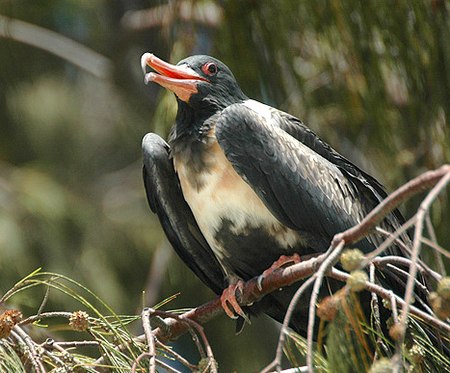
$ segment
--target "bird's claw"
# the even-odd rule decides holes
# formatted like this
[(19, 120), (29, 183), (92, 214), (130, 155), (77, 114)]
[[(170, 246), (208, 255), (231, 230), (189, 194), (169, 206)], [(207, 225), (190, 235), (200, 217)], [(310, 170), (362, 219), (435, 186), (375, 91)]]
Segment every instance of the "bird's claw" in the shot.
[(236, 283), (232, 284), (225, 289), (222, 294), (220, 298), (221, 304), (225, 312), (230, 318), (235, 319), (239, 316), (243, 318), (246, 322), (250, 324), (250, 320), (246, 314), (242, 309), (236, 298), (236, 294), (238, 290), (242, 295), (244, 282), (242, 280), (238, 280)]
[(301, 262), (301, 258), (299, 254), (296, 253), (290, 256), (282, 255), (281, 254), (280, 258), (275, 261), (271, 266), (271, 267), (264, 271), (257, 279), (257, 286), (260, 291), (262, 290), (262, 283), (265, 277), (272, 273), (276, 270), (285, 267), (293, 265)]

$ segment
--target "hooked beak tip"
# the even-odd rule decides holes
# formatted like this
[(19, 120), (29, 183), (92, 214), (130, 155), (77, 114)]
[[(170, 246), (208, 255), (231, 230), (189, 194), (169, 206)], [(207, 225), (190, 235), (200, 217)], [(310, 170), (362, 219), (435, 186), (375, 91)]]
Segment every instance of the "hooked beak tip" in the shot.
[(144, 74), (145, 76), (146, 72), (146, 68), (148, 64), (148, 60), (149, 62), (153, 57), (154, 55), (150, 53), (146, 52), (148, 53), (144, 53), (141, 58), (141, 67)]

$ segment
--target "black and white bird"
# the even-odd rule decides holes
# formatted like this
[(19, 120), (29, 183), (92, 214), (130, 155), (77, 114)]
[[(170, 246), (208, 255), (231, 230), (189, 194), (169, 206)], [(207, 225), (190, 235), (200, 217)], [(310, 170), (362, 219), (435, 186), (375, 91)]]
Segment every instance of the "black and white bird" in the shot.
[[(334, 235), (356, 224), (387, 196), (381, 184), (334, 150), (294, 116), (248, 98), (242, 91), (229, 68), (217, 59), (204, 55), (188, 57), (174, 66), (149, 53), (145, 53), (141, 60), (143, 69), (149, 66), (155, 71), (144, 74), (146, 82), (154, 82), (176, 94), (178, 109), (176, 120), (167, 143), (156, 134), (147, 134), (143, 141), (144, 167), (144, 182), (150, 207), (158, 216), (169, 241), (182, 259), (201, 280), (215, 292), (222, 295), (222, 305), (229, 316), (246, 316), (234, 299), (234, 294), (244, 281), (260, 275), (282, 256), (308, 256), (326, 251)], [(282, 320), (288, 305), (299, 283), (267, 296), (250, 308), (250, 313), (264, 312), (278, 320)], [(303, 335), (306, 331), (308, 302), (301, 302), (292, 318), (291, 327)], [(374, 250), (384, 237), (374, 233), (353, 245), (366, 253)], [(391, 232), (396, 230), (404, 221), (399, 211), (395, 210), (380, 223), (381, 227)], [(382, 276), (386, 285), (401, 294), (404, 289), (404, 281), (387, 273)], [(342, 284), (329, 280), (322, 288), (321, 297), (341, 288)], [(391, 247), (391, 254), (403, 255), (401, 245)], [(409, 239), (405, 233), (402, 238), (407, 245)]]

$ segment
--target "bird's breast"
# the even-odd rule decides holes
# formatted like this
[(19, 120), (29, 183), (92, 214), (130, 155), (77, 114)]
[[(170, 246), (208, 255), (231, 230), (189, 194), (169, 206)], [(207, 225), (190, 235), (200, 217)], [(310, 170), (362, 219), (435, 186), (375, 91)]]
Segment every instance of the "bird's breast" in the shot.
[[(231, 256), (240, 256), (251, 253), (245, 253), (241, 251), (262, 250), (261, 243), (272, 241), (271, 246), (288, 249), (295, 247), (299, 240), (298, 233), (282, 225), (273, 215), (254, 191), (237, 173), (217, 142), (212, 131), (210, 139), (204, 149), (203, 157), (207, 157), (204, 163), (206, 166), (201, 170), (191, 164), (189, 159), (181, 154), (174, 154), (174, 166), (178, 175), (184, 197), (191, 209), (199, 227), (217, 257), (224, 267), (232, 260)], [(224, 268), (228, 272), (232, 272), (231, 268)]]

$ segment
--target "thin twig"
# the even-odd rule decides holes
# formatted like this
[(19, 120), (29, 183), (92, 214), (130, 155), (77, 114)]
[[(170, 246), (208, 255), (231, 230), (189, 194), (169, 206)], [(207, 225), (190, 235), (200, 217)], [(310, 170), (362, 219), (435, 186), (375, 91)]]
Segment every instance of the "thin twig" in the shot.
[[(370, 253), (366, 255), (366, 258), (361, 265), (363, 267), (367, 265), (371, 260), (377, 257), (385, 251), (391, 246), (393, 242), (398, 242), (398, 237), (414, 225), (416, 220), (416, 216), (413, 216), (394, 232), (389, 232), (389, 235), (385, 241), (374, 250)], [(410, 248), (405, 247), (405, 251), (410, 252)]]
[[(414, 315), (446, 333), (450, 333), (450, 325), (427, 313), (411, 305), (410, 306), (410, 314)], [(370, 282), (366, 282), (365, 287), (366, 291), (374, 292), (381, 297), (386, 300), (391, 301), (393, 296), (395, 303), (401, 305), (399, 306), (404, 306), (404, 301), (401, 297), (396, 295), (391, 291), (386, 289), (381, 286), (374, 284)], [(343, 282), (346, 282), (350, 276), (350, 275), (346, 273), (335, 268), (332, 268), (327, 275), (328, 276)]]
[(395, 295), (391, 290), (389, 293), (390, 297), (389, 300), (392, 313), (392, 318), (394, 322), (394, 324), (397, 324), (399, 322), (398, 315), (397, 307), (397, 303)]
[[(433, 251), (436, 263), (437, 269), (442, 275), (442, 276), (446, 276), (446, 270), (442, 257), (442, 255), (447, 255), (445, 256), (450, 257), (450, 253), (447, 252), (439, 246), (432, 222), (431, 223), (430, 213), (426, 214), (426, 222), (427, 230), (430, 236), (431, 240), (431, 242), (434, 244), (430, 247), (432, 247), (436, 249)], [(422, 237), (422, 243), (423, 241), (424, 237), (423, 239)]]
[[(53, 361), (55, 364), (61, 368), (63, 368), (67, 367), (65, 362), (64, 362), (56, 356), (48, 351), (49, 350), (43, 350), (43, 354), (49, 359)], [(67, 355), (65, 355), (65, 359), (68, 356), (70, 356), (69, 360), (72, 356), (65, 351)]]
[(37, 314), (38, 315), (42, 312), (47, 302), (49, 296), (50, 290), (50, 286), (47, 286), (46, 289), (43, 300), (42, 301), (38, 309)]
[(158, 310), (152, 310), (152, 315), (163, 317), (169, 317), (177, 320), (187, 324), (191, 327), (195, 328), (195, 329), (201, 338), (206, 351), (206, 354), (210, 364), (210, 371), (213, 373), (217, 373), (217, 365), (210, 345), (203, 328), (200, 324), (195, 321), (185, 317), (182, 315), (175, 314), (175, 313)]
[[(417, 262), (419, 255), (421, 244), (421, 240), (423, 229), (424, 219), (430, 208), (433, 202), (450, 181), (450, 166), (444, 169), (446, 170), (446, 174), (442, 175), (440, 180), (432, 189), (421, 204), (417, 213), (417, 220), (415, 228), (412, 252), (411, 257), (412, 262), (409, 269), (409, 275), (406, 286), (403, 306), (401, 314), (401, 318), (400, 322), (402, 335), (404, 336), (406, 331), (408, 311), (412, 300), (414, 287), (414, 281), (416, 277), (417, 269)], [(441, 167), (442, 170), (445, 167)]]
[[(400, 276), (402, 276), (404, 280), (405, 279), (409, 276), (408, 272), (398, 267), (388, 263), (386, 267), (389, 272), (390, 276), (391, 276), (397, 280), (402, 281), (404, 285), (404, 282)], [(414, 283), (419, 289), (420, 287), (421, 292), (427, 297), (429, 294), (428, 288), (423, 284), (416, 278), (415, 280), (414, 278)], [(425, 310), (431, 314), (433, 314), (432, 310), (423, 299), (419, 296), (418, 297), (414, 299), (420, 303)]]
[(57, 364), (60, 366), (64, 366), (64, 362), (53, 354), (52, 354), (47, 350), (52, 349), (57, 350), (63, 357), (64, 355), (64, 360), (69, 360), (73, 361), (74, 357), (58, 343), (51, 339), (47, 339), (47, 340), (39, 346), (45, 350), (43, 350), (45, 355), (47, 356)]
[[(148, 352), (144, 354), (149, 357), (149, 373), (156, 373), (156, 355), (155, 342), (150, 323), (150, 316), (154, 310), (150, 308), (144, 308), (141, 314), (142, 323), (148, 346)], [(132, 370), (133, 373), (136, 370)]]
[(28, 355), (34, 369), (38, 373), (44, 373), (47, 371), (43, 365), (36, 348), (37, 347), (35, 343), (28, 334), (25, 333), (22, 328), (16, 325), (11, 333), (16, 339), (20, 338), (21, 341), (28, 347), (29, 351)]
[(198, 336), (192, 328), (189, 328), (189, 332), (191, 335), (192, 340), (196, 346), (198, 351), (201, 358), (202, 359), (207, 357), (206, 353), (198, 337)]
[(111, 61), (107, 58), (77, 42), (62, 35), (47, 29), (19, 20), (0, 15), (0, 37), (10, 39), (30, 45), (34, 47), (39, 48), (64, 59), (70, 62), (100, 79), (107, 79), (111, 77), (113, 66)]
[(143, 358), (150, 357), (150, 359), (152, 355), (151, 355), (147, 352), (143, 352), (134, 360), (131, 369), (131, 373), (135, 373), (138, 366), (140, 362)]
[(60, 341), (56, 342), (51, 339), (47, 340), (47, 342), (46, 340), (42, 346), (46, 348), (52, 348), (56, 345), (66, 348), (93, 346), (97, 346), (101, 343), (100, 342), (95, 340), (71, 341)]
[(307, 348), (306, 363), (311, 373), (313, 373), (313, 337), (315, 317), (317, 298), (325, 275), (335, 263), (339, 257), (345, 245), (345, 240), (337, 241), (333, 239), (333, 241), (329, 250), (329, 255), (320, 266), (317, 272), (311, 297), (309, 307), (307, 334)]
[[(307, 280), (302, 284), (296, 292), (291, 302), (290, 303), (284, 319), (283, 326), (283, 335), (287, 335), (288, 331), (288, 326), (295, 310), (295, 307), (303, 294), (309, 286), (311, 286), (318, 277), (314, 275)], [(284, 338), (280, 340), (277, 349), (277, 357), (281, 365), (281, 356), (284, 345), (285, 336)]]
[(20, 325), (26, 325), (47, 318), (62, 317), (68, 319), (72, 316), (72, 312), (59, 311), (55, 311), (53, 312), (45, 312), (35, 315), (30, 316), (27, 318), (22, 320), (17, 324)]
[[(436, 252), (437, 252), (441, 255), (445, 256), (445, 257), (450, 259), (450, 252), (438, 244), (433, 240), (431, 240), (425, 237), (421, 237), (421, 241), (426, 245), (432, 248)], [(446, 275), (445, 269), (445, 267), (443, 273), (442, 271), (441, 273), (442, 269), (438, 267), (438, 271), (444, 276)], [(438, 257), (442, 260), (441, 256)]]
[(157, 365), (161, 366), (162, 367), (166, 370), (171, 373), (182, 373), (182, 372), (174, 368), (162, 361), (158, 359), (156, 361)]
[[(403, 241), (399, 237), (408, 230), (410, 226), (412, 226), (415, 222), (415, 216), (414, 216), (403, 224), (393, 232), (390, 232), (378, 226), (375, 228), (377, 232), (387, 237), (391, 237), (391, 240), (387, 242), (383, 242), (383, 245), (390, 246), (394, 241), (396, 245), (399, 246), (404, 253), (409, 255), (411, 250), (409, 246)], [(376, 256), (379, 254), (372, 252), (371, 255)]]
[[(398, 264), (410, 267), (411, 263), (411, 259), (403, 257), (397, 256), (385, 256), (383, 257), (378, 257), (374, 258), (371, 262), (377, 266), (381, 267), (390, 264)], [(438, 281), (443, 277), (439, 273), (434, 271), (430, 268), (422, 261), (419, 260), (420, 264), (418, 264), (418, 268), (421, 273), (429, 275), (437, 281)]]
[(175, 359), (188, 368), (192, 370), (194, 370), (198, 369), (198, 365), (197, 367), (196, 365), (191, 363), (182, 356), (176, 352), (174, 350), (163, 343), (157, 340), (156, 341), (156, 346), (160, 348), (169, 354), (171, 354)]
[[(381, 325), (381, 320), (379, 304), (377, 294), (371, 290), (371, 300), (372, 304), (375, 327), (376, 331), (377, 329), (378, 334), (376, 343), (386, 352), (388, 352), (388, 348), (383, 341), (381, 336), (383, 335)], [(375, 283), (375, 266), (372, 262), (369, 267), (369, 278), (370, 282)]]
[(299, 300), (308, 287), (312, 285), (315, 279), (315, 275), (313, 275), (302, 284), (297, 290), (292, 299), (286, 312), (281, 329), (279, 337), (277, 346), (275, 359), (260, 372), (263, 373), (267, 373), (274, 368), (278, 373), (281, 369), (281, 363), (284, 345), (285, 344), (286, 336), (288, 333), (288, 326), (292, 317), (292, 315)]

